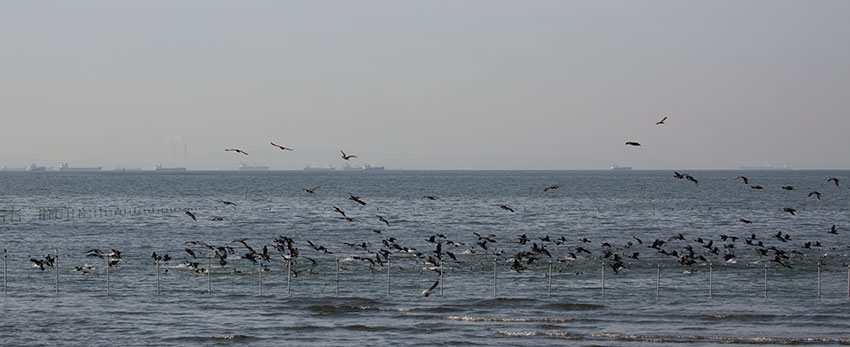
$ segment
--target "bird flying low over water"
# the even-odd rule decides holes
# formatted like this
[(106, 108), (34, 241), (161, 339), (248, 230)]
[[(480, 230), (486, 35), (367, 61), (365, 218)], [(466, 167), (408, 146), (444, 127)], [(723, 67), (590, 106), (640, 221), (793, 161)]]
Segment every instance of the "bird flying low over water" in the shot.
[(365, 206), (366, 204), (366, 202), (362, 201), (360, 198), (360, 197), (354, 195), (350, 193), (349, 192), (350, 196), (348, 199), (353, 201), (357, 203)]
[(786, 190), (792, 190), (794, 189), (793, 186), (781, 186), (781, 189)]
[(792, 215), (796, 215), (796, 210), (792, 208), (784, 207), (786, 208), (782, 208), (782, 211), (785, 212), (790, 213)]
[(550, 190), (560, 189), (560, 185), (552, 185), (547, 187), (542, 191), (546, 192)]
[(427, 297), (429, 296), (431, 291), (435, 289), (439, 284), (439, 280), (437, 280), (430, 288), (423, 291), (422, 294), (423, 296)]
[(679, 179), (685, 179), (686, 176), (690, 176), (686, 173), (682, 173), (676, 172), (674, 170), (674, 176), (672, 177)]
[(216, 200), (219, 202), (225, 205), (233, 205), (235, 206), (236, 204), (232, 202), (228, 201), (220, 200)]
[(827, 181), (828, 182), (832, 182), (837, 186), (839, 186), (839, 179), (835, 177), (829, 177)]
[(185, 214), (192, 218), (195, 221), (197, 221), (197, 219), (195, 215), (191, 212), (187, 210), (186, 212), (185, 210)]
[(511, 212), (515, 212), (514, 210), (506, 205), (499, 205), (500, 208)]
[(270, 142), (272, 146), (274, 146), (282, 150), (289, 151), (293, 151), (293, 149), (291, 148), (286, 147), (278, 145), (272, 142)]
[(666, 121), (668, 117), (666, 116), (664, 117), (659, 121), (654, 124), (659, 125), (665, 124), (665, 120)]
[(625, 145), (630, 146), (641, 146), (641, 144), (637, 142), (631, 141), (629, 141), (625, 143)]
[(822, 195), (821, 193), (816, 191), (813, 191), (808, 194), (808, 197), (810, 197), (814, 195), (818, 200), (821, 200)]
[(352, 158), (357, 158), (357, 156), (355, 155), (346, 155), (344, 151), (341, 150), (342, 155), (342, 159), (347, 160), (351, 159)]
[(246, 155), (248, 155), (248, 153), (243, 151), (239, 149), (233, 148), (229, 149), (225, 149), (225, 151), (230, 151), (243, 154)]
[(384, 223), (388, 226), (390, 226), (390, 225), (389, 221), (382, 216), (381, 215), (377, 215), (378, 220)]
[(699, 186), (699, 184), (698, 180), (693, 177), (694, 176), (689, 175), (685, 175), (685, 179), (694, 183), (695, 183), (695, 185)]
[(425, 194), (424, 198), (430, 200), (437, 200), (438, 198), (436, 196), (426, 195)]
[(751, 224), (753, 222), (749, 220), (744, 218), (739, 218), (738, 220), (743, 223), (747, 224)]
[(750, 186), (750, 188), (755, 190), (759, 190), (763, 189), (763, 187), (759, 185), (754, 185)]
[(314, 194), (317, 189), (321, 187), (320, 186), (316, 186), (310, 189), (304, 189), (305, 192), (312, 194)]
[(742, 179), (745, 184), (749, 184), (749, 179), (747, 177), (739, 175), (740, 176), (736, 176), (736, 180), (738, 179)]

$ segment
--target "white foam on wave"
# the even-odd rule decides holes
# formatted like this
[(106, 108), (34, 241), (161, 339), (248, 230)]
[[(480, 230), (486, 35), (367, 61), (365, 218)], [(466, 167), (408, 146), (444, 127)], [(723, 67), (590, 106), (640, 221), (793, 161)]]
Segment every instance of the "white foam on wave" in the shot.
[(461, 316), (444, 316), (443, 319), (455, 321), (474, 322), (492, 322), (515, 323), (563, 323), (568, 322), (572, 319), (544, 318), (513, 318), (491, 317), (483, 317)]

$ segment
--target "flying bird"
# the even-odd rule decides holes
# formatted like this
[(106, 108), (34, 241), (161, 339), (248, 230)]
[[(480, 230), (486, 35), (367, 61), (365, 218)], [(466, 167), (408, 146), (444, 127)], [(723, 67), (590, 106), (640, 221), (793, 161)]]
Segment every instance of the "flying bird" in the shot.
[(694, 183), (695, 183), (696, 186), (699, 186), (699, 184), (698, 180), (693, 177), (694, 176), (689, 175), (685, 175), (685, 179)]
[(629, 141), (625, 143), (625, 145), (630, 146), (641, 146), (641, 144), (637, 142)]
[(814, 195), (819, 200), (821, 200), (822, 195), (821, 193), (816, 191), (813, 191), (808, 194), (808, 197), (810, 197)]
[(659, 121), (654, 124), (659, 125), (665, 124), (665, 120), (666, 121), (668, 117), (666, 116), (664, 117)]
[(499, 205), (500, 208), (511, 212), (514, 212), (514, 210), (506, 205)]
[(351, 159), (352, 158), (357, 158), (357, 156), (355, 155), (346, 155), (344, 151), (341, 150), (342, 155), (342, 159), (347, 160)]
[(839, 186), (839, 179), (834, 177), (829, 177), (827, 181), (828, 182), (832, 182), (837, 186)]
[(423, 296), (427, 297), (429, 296), (431, 291), (435, 289), (438, 285), (439, 284), (439, 280), (438, 280), (428, 289), (423, 291), (422, 294)]
[(316, 186), (310, 189), (304, 189), (305, 192), (312, 194), (314, 194), (317, 189), (321, 187), (320, 186)]
[(346, 215), (344, 211), (335, 206), (331, 206), (334, 208), (335, 212), (341, 213), (340, 214), (344, 217), (346, 217)]
[(753, 222), (749, 220), (744, 218), (739, 218), (738, 220), (743, 223), (747, 224), (751, 224)]
[(219, 202), (224, 204), (225, 205), (233, 205), (235, 206), (236, 204), (232, 202), (228, 201), (220, 200), (216, 200)]
[(353, 201), (357, 203), (365, 206), (366, 204), (366, 202), (362, 201), (359, 196), (355, 196), (349, 192), (350, 196), (348, 199)]
[(750, 188), (755, 190), (759, 190), (763, 189), (763, 187), (759, 185), (754, 185), (750, 186)]
[(749, 179), (747, 177), (739, 175), (740, 176), (736, 176), (736, 180), (738, 179), (742, 179), (745, 184), (749, 184)]
[(786, 208), (782, 208), (782, 211), (785, 212), (790, 213), (792, 215), (796, 215), (796, 210), (792, 208), (784, 207)]
[(272, 142), (270, 142), (272, 146), (274, 146), (282, 150), (289, 151), (293, 151), (293, 149), (291, 148), (286, 147), (278, 145)]
[(781, 189), (786, 190), (792, 190), (794, 189), (793, 186), (781, 186)]
[(187, 210), (186, 212), (185, 210), (185, 214), (192, 218), (195, 221), (197, 221), (197, 219), (195, 215), (191, 212)]
[(552, 185), (547, 187), (542, 191), (546, 192), (550, 190), (560, 189), (560, 185)]
[(424, 198), (430, 200), (437, 200), (438, 198), (436, 196), (426, 195), (425, 194)]
[(233, 148), (229, 149), (225, 149), (225, 151), (230, 151), (243, 154), (246, 155), (248, 155), (248, 153), (243, 151), (239, 149)]
[(390, 225), (389, 221), (382, 216), (381, 215), (377, 215), (377, 217), (380, 221), (384, 223), (388, 226), (390, 226)]

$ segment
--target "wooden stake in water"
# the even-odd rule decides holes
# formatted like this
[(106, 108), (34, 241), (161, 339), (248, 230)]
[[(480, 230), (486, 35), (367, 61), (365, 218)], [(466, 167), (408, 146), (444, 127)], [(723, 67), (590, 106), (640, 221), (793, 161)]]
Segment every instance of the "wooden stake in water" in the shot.
[(57, 296), (59, 293), (59, 264), (58, 249), (54, 249), (55, 255), (54, 265), (55, 271), (55, 290)]
[(551, 296), (552, 276), (552, 270), (553, 264), (551, 260), (549, 261), (548, 274), (548, 296)]
[(603, 261), (601, 269), (601, 287), (602, 297), (604, 297), (605, 291), (605, 264)]
[(287, 274), (287, 295), (291, 297), (291, 261), (292, 263), (291, 258), (288, 259)]
[(262, 279), (262, 266), (261, 262), (258, 262), (258, 296), (262, 296), (262, 286), (263, 288)]
[(4, 297), (7, 293), (7, 252), (5, 248), (4, 251), (4, 258), (3, 256), (4, 262), (4, 282), (3, 280), (4, 288)]
[(336, 257), (336, 294), (338, 298), (339, 296), (339, 286), (340, 268), (339, 257)]
[(493, 297), (496, 298), (497, 296), (497, 258), (498, 257), (494, 256), (493, 267)]
[(709, 265), (709, 299), (713, 298), (712, 297), (712, 289), (713, 271), (713, 265), (711, 262)]
[(105, 258), (106, 262), (106, 296), (108, 297), (110, 293), (110, 284), (109, 279), (110, 281), (109, 274), (109, 264), (111, 256), (107, 255)]
[(765, 265), (764, 268), (764, 299), (766, 299), (768, 298), (767, 289), (767, 265)]
[(819, 259), (817, 266), (817, 298), (820, 299), (821, 297), (821, 262)]
[(208, 254), (208, 265), (207, 269), (208, 279), (208, 295), (211, 295), (211, 256), (212, 255)]
[(660, 297), (660, 264), (658, 264), (657, 267), (656, 286), (656, 299), (657, 301)]
[(443, 292), (443, 282), (444, 284), (443, 277), (443, 261), (441, 257), (440, 262), (440, 295), (442, 298)]
[(156, 278), (156, 294), (159, 295), (160, 295), (160, 262), (158, 261), (156, 261), (156, 273), (157, 271)]
[(390, 295), (390, 271), (391, 267), (390, 262), (390, 258), (388, 254), (387, 259), (387, 278), (386, 293), (389, 298)]

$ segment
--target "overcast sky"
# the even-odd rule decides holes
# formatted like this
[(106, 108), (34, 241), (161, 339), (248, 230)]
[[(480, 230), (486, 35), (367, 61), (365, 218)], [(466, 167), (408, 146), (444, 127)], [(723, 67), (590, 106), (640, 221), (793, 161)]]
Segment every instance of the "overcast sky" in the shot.
[[(57, 165), (149, 168), (158, 162), (172, 166), (172, 146), (182, 167), (183, 145), (188, 144), (189, 169), (235, 168), (243, 158), (276, 169), (301, 169), (305, 164), (342, 166), (339, 149), (359, 156), (356, 163), (373, 162), (403, 169), (605, 169), (614, 163), (639, 169), (735, 169), (741, 166), (787, 163), (797, 169), (850, 168), (850, 1), (425, 1), (46, 1), (0, 1), (0, 166)], [(247, 158), (222, 149), (237, 146), (251, 154)], [(280, 152), (269, 141), (295, 148), (295, 152)], [(640, 141), (642, 147), (625, 147), (625, 141)], [(654, 124), (669, 115), (666, 125)]]

